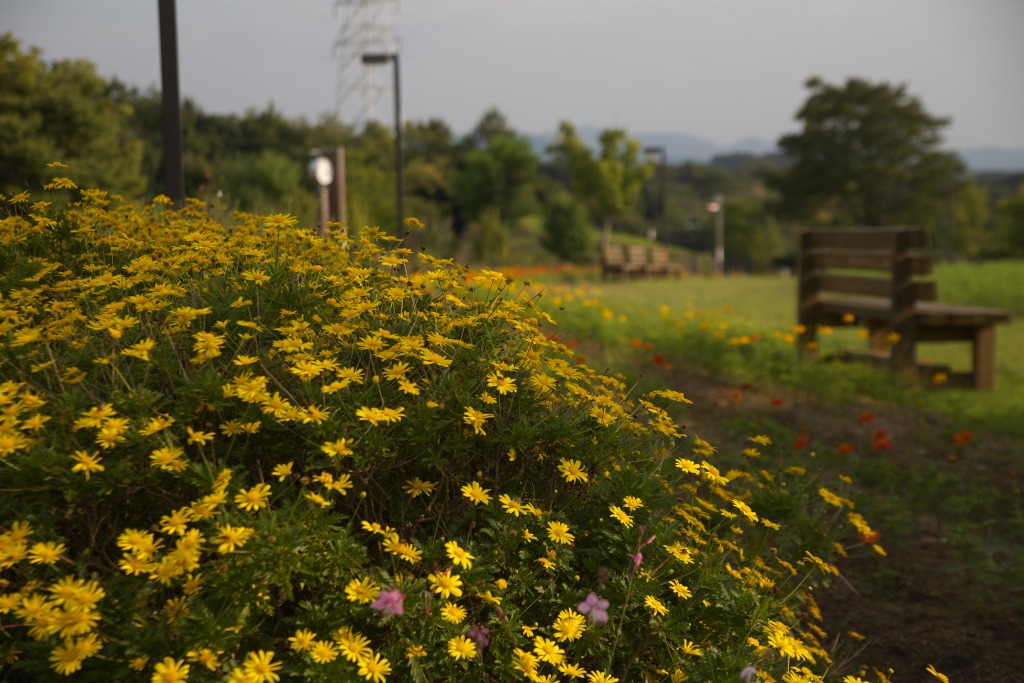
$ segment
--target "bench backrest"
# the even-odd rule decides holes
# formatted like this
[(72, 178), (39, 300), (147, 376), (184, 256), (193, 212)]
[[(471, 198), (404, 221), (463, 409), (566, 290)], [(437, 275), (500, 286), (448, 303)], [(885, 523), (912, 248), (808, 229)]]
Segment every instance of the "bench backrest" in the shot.
[(798, 257), (800, 309), (804, 309), (821, 299), (850, 298), (889, 299), (894, 317), (912, 307), (916, 301), (936, 300), (937, 291), (934, 281), (917, 279), (917, 276), (931, 275), (933, 264), (931, 256), (925, 251), (929, 246), (928, 231), (922, 227), (912, 226), (891, 227), (811, 228), (801, 231)]
[(624, 248), (621, 244), (604, 244), (601, 248), (601, 260), (603, 265), (608, 266), (616, 266), (624, 264), (626, 259)]

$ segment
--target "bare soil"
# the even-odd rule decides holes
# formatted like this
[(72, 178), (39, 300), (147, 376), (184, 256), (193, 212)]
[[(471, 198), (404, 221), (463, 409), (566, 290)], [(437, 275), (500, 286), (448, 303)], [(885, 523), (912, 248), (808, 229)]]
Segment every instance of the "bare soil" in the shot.
[[(675, 369), (670, 380), (694, 402), (687, 416), (687, 431), (722, 444), (741, 441), (749, 434), (730, 434), (720, 427), (741, 419), (774, 421), (826, 445), (864, 439), (865, 429), (883, 430), (893, 446), (880, 455), (899, 471), (908, 473), (905, 488), (897, 481), (880, 486), (864, 485), (862, 494), (876, 497), (881, 509), (907, 510), (890, 529), (886, 519), (869, 519), (883, 534), (887, 557), (850, 559), (839, 562), (841, 577), (815, 595), (824, 617), (824, 629), (832, 638), (834, 674), (863, 676), (874, 681), (873, 668), (887, 674), (892, 681), (936, 681), (925, 669), (931, 664), (955, 683), (1024, 681), (1024, 544), (1019, 523), (1004, 523), (999, 508), (988, 519), (974, 508), (966, 528), (956, 512), (948, 509), (941, 494), (921, 493), (933, 481), (962, 479), (970, 494), (999, 501), (1003, 512), (1019, 521), (1024, 501), (1020, 471), (1024, 471), (1024, 445), (1020, 439), (974, 432), (967, 447), (955, 447), (949, 436), (965, 428), (948, 418), (902, 407), (861, 404), (835, 406), (811, 395), (745, 386), (724, 386), (699, 372)], [(965, 554), (962, 548), (976, 541), (983, 550)], [(874, 417), (868, 426), (857, 418), (868, 413)], [(864, 635), (863, 641), (849, 635), (851, 631)]]

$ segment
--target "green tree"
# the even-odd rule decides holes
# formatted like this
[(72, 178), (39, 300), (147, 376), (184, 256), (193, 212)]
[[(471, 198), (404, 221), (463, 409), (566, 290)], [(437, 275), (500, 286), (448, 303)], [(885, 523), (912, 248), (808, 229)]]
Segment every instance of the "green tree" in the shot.
[(142, 146), (132, 133), (129, 123), (131, 109), (96, 71), (94, 65), (84, 60), (61, 60), (48, 64), (43, 61), (38, 47), (23, 51), (15, 38), (9, 33), (0, 36), (0, 183), (0, 193), (24, 190), (27, 184), (40, 185), (54, 175), (47, 163), (59, 161), (69, 166), (77, 184), (86, 187), (100, 187), (129, 196), (137, 195), (145, 187), (141, 172)]
[(641, 147), (637, 141), (629, 138), (623, 129), (606, 129), (599, 136), (600, 152), (595, 156), (577, 134), (573, 124), (562, 121), (556, 139), (548, 149), (557, 168), (566, 174), (571, 192), (587, 203), (592, 217), (602, 224), (602, 240), (610, 239), (613, 223), (638, 206), (645, 183), (655, 170), (652, 162), (642, 160)]
[(995, 218), (995, 224), (999, 244), (1003, 245), (1012, 256), (1024, 256), (1024, 184), (1022, 184), (1015, 195), (1004, 197), (997, 203)]
[(780, 137), (779, 145), (792, 164), (775, 179), (781, 196), (780, 209), (791, 218), (823, 224), (852, 224), (875, 225), (922, 222), (931, 224), (941, 214), (943, 198), (955, 192), (964, 178), (964, 165), (954, 154), (940, 150), (941, 131), (950, 120), (931, 116), (916, 97), (909, 95), (904, 85), (876, 84), (854, 77), (841, 86), (831, 85), (814, 76), (805, 83), (811, 94), (795, 117), (802, 123), (802, 131)]
[(223, 163), (217, 173), (221, 186), (230, 199), (238, 203), (237, 208), (248, 212), (269, 213), (284, 210), (295, 192), (299, 189), (302, 176), (301, 161), (268, 149), (258, 153), (245, 153), (234, 156)]
[(544, 233), (542, 237), (542, 246), (563, 260), (575, 262), (581, 262), (588, 259), (592, 247), (589, 220), (585, 205), (570, 193), (564, 190), (556, 190), (547, 197), (544, 203)]
[(474, 131), (463, 140), (464, 154), (451, 181), (451, 195), (454, 211), (457, 215), (457, 229), (466, 221), (478, 219), (487, 208), (495, 207), (502, 222), (513, 223), (531, 210), (538, 162), (528, 140), (511, 130), (500, 113), (492, 109), (484, 115)]
[(763, 203), (751, 198), (729, 198), (726, 203), (724, 243), (727, 267), (757, 272), (767, 269), (777, 257), (782, 255), (784, 242), (778, 222), (765, 207)]

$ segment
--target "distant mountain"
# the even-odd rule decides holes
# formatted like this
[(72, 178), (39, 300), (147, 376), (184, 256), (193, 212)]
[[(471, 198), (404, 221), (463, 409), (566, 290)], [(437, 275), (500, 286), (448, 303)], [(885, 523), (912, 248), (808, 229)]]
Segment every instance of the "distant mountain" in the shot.
[[(679, 164), (689, 161), (708, 163), (713, 157), (737, 153), (748, 153), (758, 155), (775, 154), (779, 152), (775, 144), (756, 137), (747, 137), (727, 146), (698, 136), (685, 133), (645, 132), (629, 132), (630, 136), (645, 146), (662, 146), (666, 148), (670, 164)], [(972, 173), (987, 172), (1024, 172), (1024, 150), (997, 148), (971, 148), (956, 150)], [(602, 129), (594, 126), (579, 126), (576, 130), (581, 139), (592, 149), (597, 149), (599, 136)], [(543, 156), (555, 137), (554, 133), (527, 135), (535, 152)]]
[(973, 173), (985, 172), (1024, 172), (1024, 150), (1019, 150), (996, 148), (971, 148), (957, 151)]
[[(662, 132), (644, 133), (629, 132), (630, 136), (640, 142), (644, 147), (663, 146), (667, 152), (669, 163), (677, 164), (689, 161), (706, 163), (716, 156), (733, 153), (769, 154), (778, 151), (774, 144), (761, 139), (749, 137), (730, 145), (723, 145), (698, 136), (682, 133), (666, 133)], [(580, 126), (575, 130), (583, 142), (593, 149), (597, 149), (600, 134), (603, 129), (591, 126)], [(547, 147), (554, 141), (555, 133), (527, 135), (535, 152), (541, 155), (545, 154)]]

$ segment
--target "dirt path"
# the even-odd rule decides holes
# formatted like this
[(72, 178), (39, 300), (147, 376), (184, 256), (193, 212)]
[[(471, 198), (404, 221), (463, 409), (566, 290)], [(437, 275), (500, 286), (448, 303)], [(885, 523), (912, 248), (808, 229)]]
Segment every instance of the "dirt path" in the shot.
[[(955, 683), (1024, 681), (1024, 501), (1017, 469), (1024, 470), (1024, 445), (1018, 440), (966, 431), (948, 419), (904, 408), (828, 405), (811, 396), (722, 385), (702, 374), (676, 369), (671, 382), (695, 402), (687, 418), (688, 431), (719, 444), (740, 443), (748, 434), (729, 433), (728, 425), (739, 420), (771, 420), (824, 444), (863, 441), (866, 432), (882, 433), (891, 445), (877, 455), (877, 469), (889, 475), (861, 483), (863, 495), (874, 498), (873, 510), (892, 511), (882, 519), (869, 518), (883, 533), (888, 557), (880, 560), (850, 559), (839, 564), (843, 577), (816, 596), (823, 613), (825, 631), (835, 639), (835, 673), (857, 675), (866, 670), (865, 680), (875, 680), (872, 667), (888, 673), (894, 682), (937, 680), (925, 671), (929, 663)], [(866, 637), (861, 642), (847, 635), (853, 631)]]

